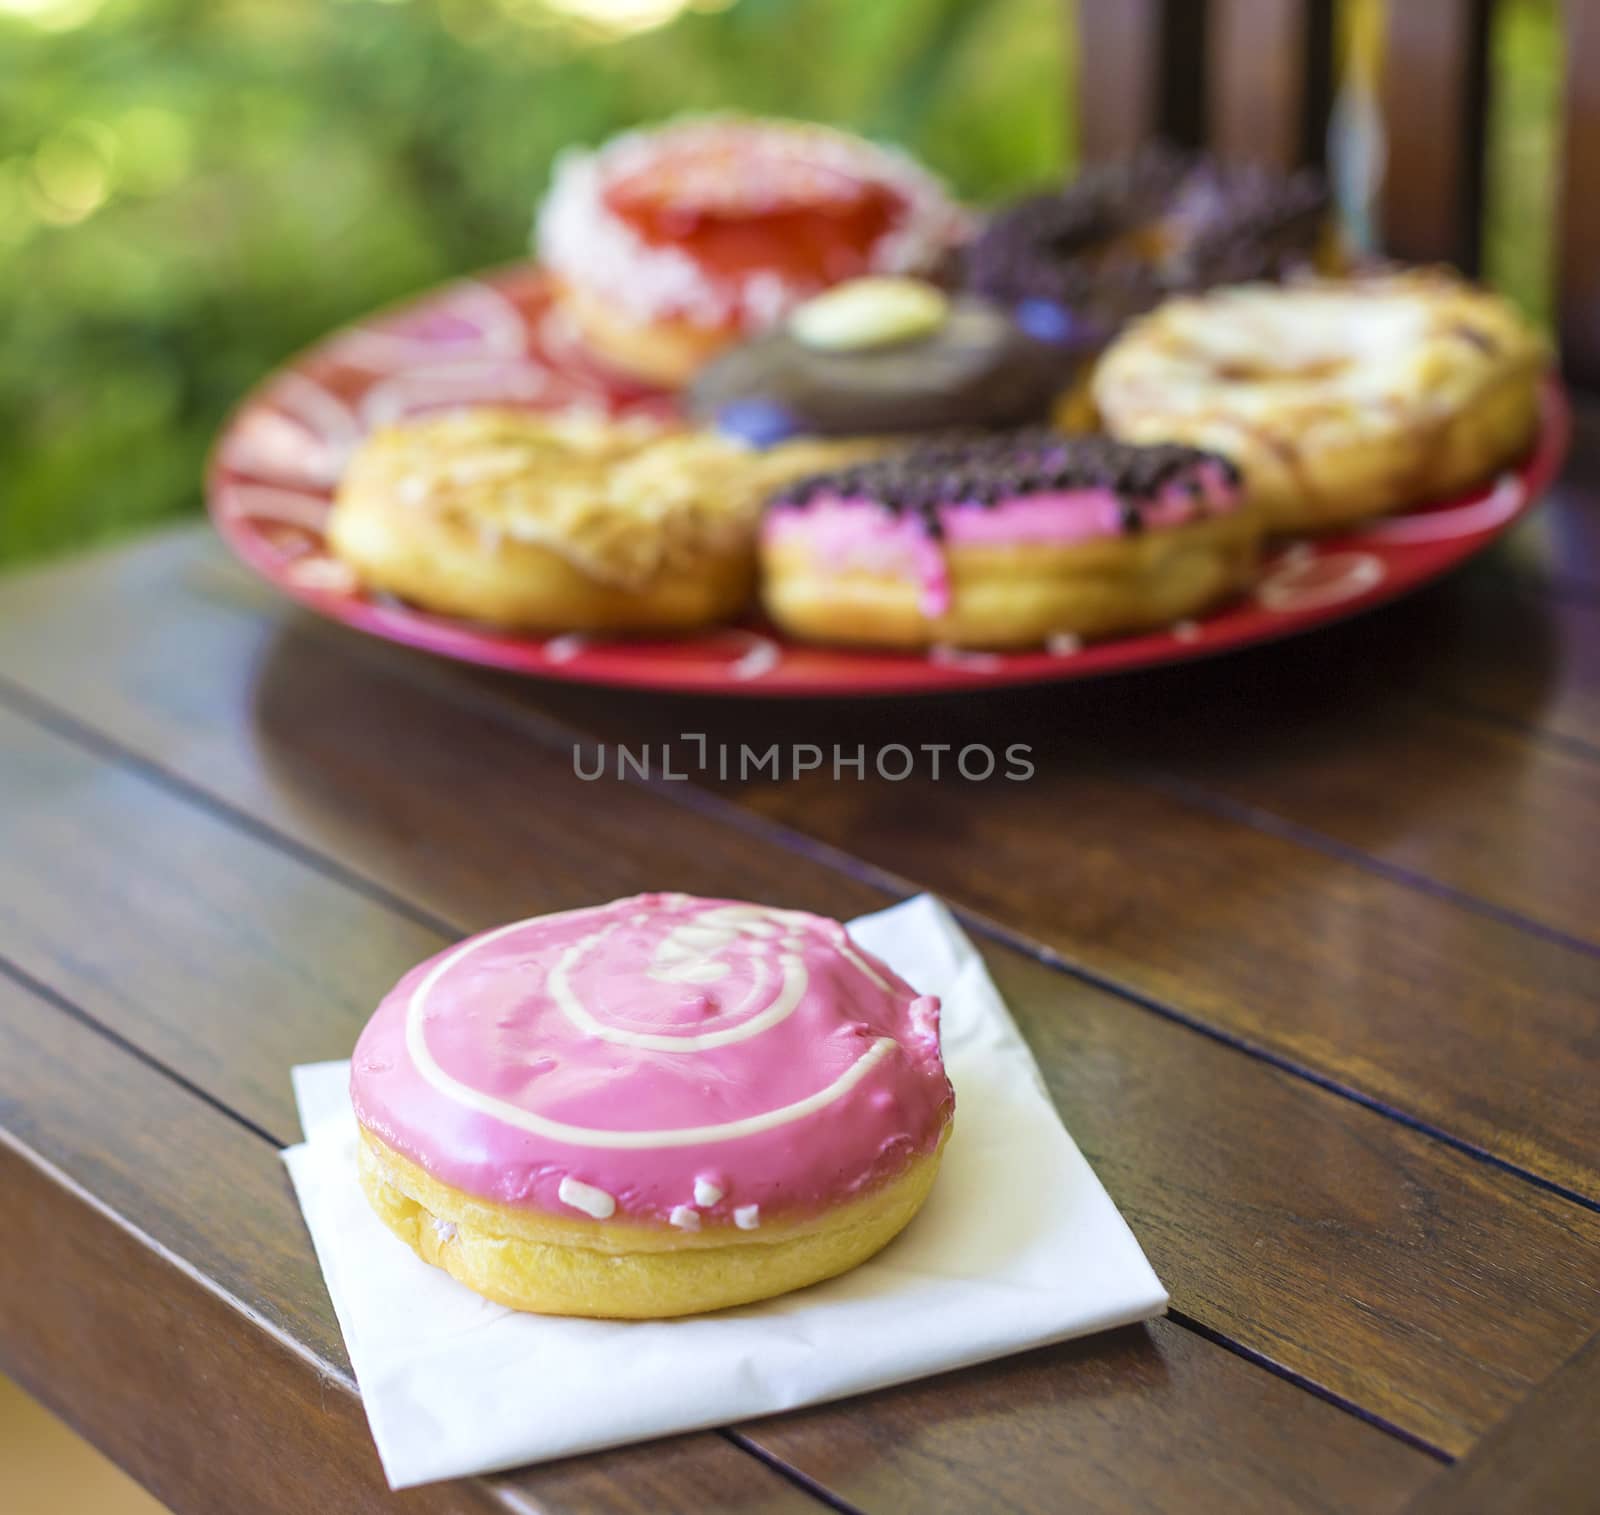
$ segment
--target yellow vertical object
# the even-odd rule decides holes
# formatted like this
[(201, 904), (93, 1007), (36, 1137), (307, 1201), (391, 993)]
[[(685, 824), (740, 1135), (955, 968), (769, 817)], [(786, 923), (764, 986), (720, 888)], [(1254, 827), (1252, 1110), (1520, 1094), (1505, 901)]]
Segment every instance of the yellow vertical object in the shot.
[(1337, 9), (1336, 64), (1338, 87), (1329, 128), (1328, 163), (1330, 184), (1345, 237), (1356, 250), (1370, 250), (1378, 244), (1377, 207), (1384, 166), (1384, 139), (1379, 95), (1385, 24), (1384, 0), (1347, 0)]

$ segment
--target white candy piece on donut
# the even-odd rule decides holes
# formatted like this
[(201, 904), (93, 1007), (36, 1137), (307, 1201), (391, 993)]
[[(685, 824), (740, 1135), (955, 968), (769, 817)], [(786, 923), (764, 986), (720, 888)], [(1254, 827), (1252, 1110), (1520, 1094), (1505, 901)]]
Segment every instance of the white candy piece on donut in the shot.
[(568, 1176), (562, 1178), (558, 1187), (558, 1197), (565, 1204), (599, 1220), (609, 1219), (615, 1213), (616, 1205), (614, 1197), (605, 1191)]
[(724, 1189), (708, 1177), (697, 1176), (694, 1183), (694, 1199), (697, 1206), (710, 1207), (718, 1203), (723, 1197)]

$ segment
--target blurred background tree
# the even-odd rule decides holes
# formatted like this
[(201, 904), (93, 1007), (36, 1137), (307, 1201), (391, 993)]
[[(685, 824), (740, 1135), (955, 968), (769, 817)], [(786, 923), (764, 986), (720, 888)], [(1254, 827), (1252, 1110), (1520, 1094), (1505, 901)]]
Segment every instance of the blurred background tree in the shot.
[[(686, 110), (725, 107), (820, 118), (907, 144), (977, 201), (1060, 176), (1073, 159), (1062, 0), (0, 0), (0, 520), (0, 561), (54, 551), (198, 506), (203, 453), (228, 407), (275, 362), (342, 322), (414, 289), (520, 255), (552, 154), (569, 142), (595, 142), (622, 127)], [(1491, 267), (1537, 308), (1539, 252), (1513, 220), (1549, 180), (1534, 118), (1554, 101), (1553, 0), (1518, 0), (1496, 172), (1516, 191), (1490, 231)]]
[(819, 117), (908, 142), (975, 196), (1060, 174), (1065, 153), (1058, 7), (1049, 0), (548, 0), (0, 0), (0, 282), (8, 312), (0, 358), (0, 559), (40, 553), (196, 506), (203, 453), (224, 412), (272, 363), (373, 306), (452, 275), (520, 255), (535, 200), (556, 150), (678, 111), (720, 106)]

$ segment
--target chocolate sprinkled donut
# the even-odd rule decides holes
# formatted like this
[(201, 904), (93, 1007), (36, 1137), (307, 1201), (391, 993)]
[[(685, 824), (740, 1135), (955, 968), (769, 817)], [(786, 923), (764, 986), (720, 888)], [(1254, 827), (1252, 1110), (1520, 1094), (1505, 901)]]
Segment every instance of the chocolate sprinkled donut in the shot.
[(1096, 346), (1129, 318), (1152, 308), (1169, 294), (1282, 276), (1312, 266), (1329, 202), (1324, 183), (1311, 171), (1284, 177), (1255, 165), (1231, 164), (1155, 146), (1126, 161), (1088, 169), (1062, 191), (1031, 195), (998, 211), (965, 253), (964, 283), (975, 292), (1014, 306), (1030, 329), (1042, 321), (1055, 337)]
[(1256, 560), (1260, 522), (1229, 460), (1197, 447), (1174, 444), (1131, 446), (1101, 435), (1069, 436), (1042, 427), (1006, 432), (944, 434), (900, 452), (801, 479), (770, 498), (761, 528), (761, 595), (765, 612), (791, 636), (828, 643), (914, 647), (1002, 648), (1044, 644), (1055, 636), (1094, 637), (1177, 622), (1201, 612), (1249, 582)]
[(1024, 495), (1108, 488), (1120, 498), (1123, 531), (1131, 535), (1144, 527), (1139, 507), (1175, 483), (1200, 496), (1199, 470), (1207, 466), (1219, 470), (1230, 487), (1239, 484), (1239, 472), (1229, 460), (1201, 449), (1175, 444), (1136, 447), (1099, 435), (1069, 437), (1045, 428), (1028, 428), (1013, 432), (951, 432), (891, 455), (808, 476), (784, 487), (769, 499), (769, 508), (800, 508), (818, 498), (869, 499), (898, 515), (918, 517), (931, 537), (941, 535), (940, 508), (957, 502), (989, 506)]

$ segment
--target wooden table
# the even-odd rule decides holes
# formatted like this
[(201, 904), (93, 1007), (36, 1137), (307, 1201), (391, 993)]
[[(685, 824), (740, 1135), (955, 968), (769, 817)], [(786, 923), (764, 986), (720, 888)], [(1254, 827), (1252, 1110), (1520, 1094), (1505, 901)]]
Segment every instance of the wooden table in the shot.
[[(730, 705), (518, 684), (364, 640), (288, 608), (229, 564), (203, 528), (180, 529), (0, 583), (0, 1218), (0, 1364), (180, 1511), (543, 1510), (557, 1511), (1592, 1510), (1600, 1502), (1600, 486), (1600, 413), (1585, 413), (1566, 485), (1489, 558), (1405, 605), (1296, 644), (1119, 682), (907, 704)], [(276, 1149), (298, 1136), (287, 1074), (292, 1063), (343, 1056), (383, 988), (449, 939), (509, 918), (662, 887), (752, 897), (848, 916), (929, 887), (960, 909), (1036, 1051), (1064, 1117), (1173, 1292), (1169, 1319), (853, 1401), (506, 1476), (386, 1493), (330, 1307)], [(574, 743), (672, 741), (683, 732), (736, 744), (1029, 743), (1038, 772), (1030, 783), (806, 778), (776, 783), (580, 781)]]

